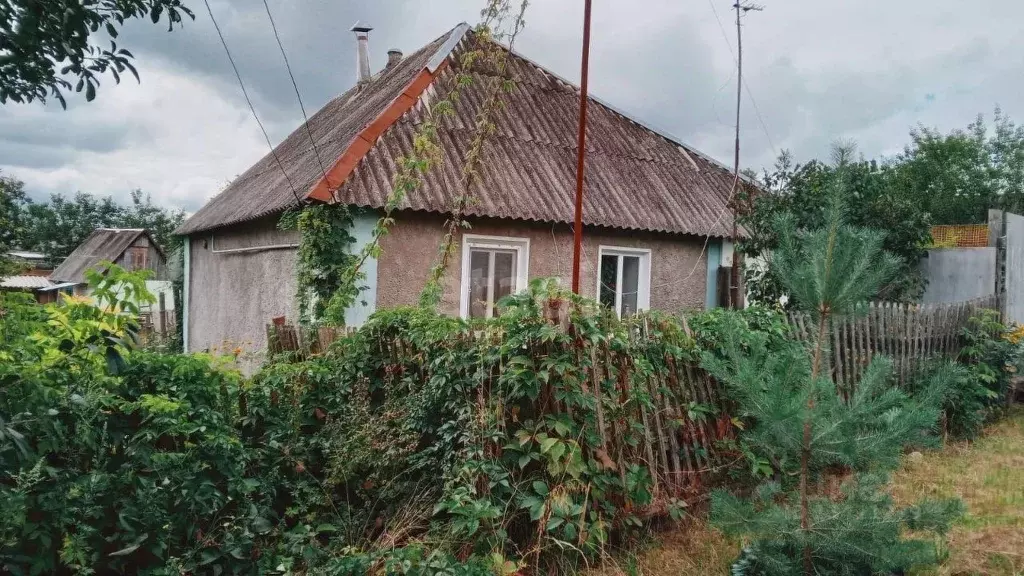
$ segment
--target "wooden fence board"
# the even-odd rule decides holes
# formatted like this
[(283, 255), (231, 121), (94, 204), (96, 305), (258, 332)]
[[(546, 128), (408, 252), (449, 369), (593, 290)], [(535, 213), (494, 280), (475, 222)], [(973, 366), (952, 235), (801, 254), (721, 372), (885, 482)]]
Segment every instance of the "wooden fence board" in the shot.
[[(839, 390), (845, 397), (853, 393), (855, 384), (863, 375), (867, 366), (875, 356), (888, 356), (892, 361), (894, 375), (901, 384), (910, 379), (922, 362), (932, 358), (957, 356), (962, 345), (960, 334), (971, 317), (983, 309), (998, 309), (999, 299), (992, 296), (975, 300), (957, 303), (920, 305), (885, 302), (872, 302), (859, 306), (855, 315), (834, 319), (827, 335), (832, 374)], [(815, 339), (812, 318), (808, 313), (790, 312), (785, 316), (793, 337), (811, 345)]]

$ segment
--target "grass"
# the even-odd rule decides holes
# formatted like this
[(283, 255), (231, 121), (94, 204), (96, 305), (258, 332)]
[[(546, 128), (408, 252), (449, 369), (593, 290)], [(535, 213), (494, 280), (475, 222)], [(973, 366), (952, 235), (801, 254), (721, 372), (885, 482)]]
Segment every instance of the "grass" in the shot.
[[(983, 436), (971, 443), (954, 443), (941, 450), (909, 456), (892, 479), (892, 494), (898, 505), (906, 505), (925, 497), (943, 498), (960, 497), (967, 506), (968, 514), (950, 533), (948, 539), (948, 558), (938, 568), (920, 572), (918, 576), (1024, 576), (1024, 409), (1018, 409), (1007, 418), (987, 428)], [(647, 549), (609, 559), (598, 569), (587, 572), (588, 576), (633, 576), (726, 575), (739, 550), (739, 543), (726, 538), (699, 519), (692, 519), (669, 531), (659, 534), (657, 543)]]
[(984, 436), (973, 442), (952, 444), (940, 451), (927, 453), (918, 458), (907, 458), (893, 478), (893, 496), (898, 504), (906, 504), (924, 497), (946, 498), (959, 496), (967, 506), (968, 514), (949, 534), (949, 557), (942, 565), (921, 574), (944, 576), (988, 575), (997, 576), (1024, 575), (1024, 410), (1018, 409), (1007, 418), (987, 428)]

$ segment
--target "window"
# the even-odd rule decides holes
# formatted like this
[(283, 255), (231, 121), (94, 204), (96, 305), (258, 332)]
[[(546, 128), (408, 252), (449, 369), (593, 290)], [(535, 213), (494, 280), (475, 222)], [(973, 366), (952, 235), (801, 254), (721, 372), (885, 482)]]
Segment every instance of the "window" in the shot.
[(649, 308), (650, 272), (650, 251), (643, 249), (622, 248), (600, 246), (599, 251), (598, 292), (600, 303), (613, 309), (621, 318)]
[(125, 268), (132, 271), (147, 268), (148, 247), (130, 247), (125, 255)]
[(495, 313), (495, 304), (503, 297), (525, 289), (528, 277), (529, 243), (528, 239), (466, 235), (463, 239), (461, 301), (460, 311), (463, 318), (491, 318)]

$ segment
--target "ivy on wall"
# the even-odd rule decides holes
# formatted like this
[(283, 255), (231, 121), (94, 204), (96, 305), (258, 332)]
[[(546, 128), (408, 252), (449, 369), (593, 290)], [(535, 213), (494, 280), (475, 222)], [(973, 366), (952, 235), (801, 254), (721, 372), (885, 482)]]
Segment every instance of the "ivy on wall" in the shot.
[(365, 286), (359, 285), (366, 275), (357, 270), (351, 272), (358, 257), (351, 252), (355, 239), (350, 233), (353, 223), (352, 213), (347, 206), (339, 204), (311, 204), (300, 210), (291, 210), (282, 215), (278, 227), (283, 230), (298, 230), (300, 237), (296, 267), (297, 291), (300, 321), (304, 324), (321, 323), (331, 325), (344, 325), (345, 311), (354, 303)]

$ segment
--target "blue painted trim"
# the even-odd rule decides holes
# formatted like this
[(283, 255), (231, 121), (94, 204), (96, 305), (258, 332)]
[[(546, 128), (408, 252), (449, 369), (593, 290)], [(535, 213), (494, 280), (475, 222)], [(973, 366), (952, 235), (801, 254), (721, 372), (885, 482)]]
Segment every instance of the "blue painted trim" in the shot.
[[(361, 291), (354, 304), (346, 311), (345, 318), (346, 325), (355, 327), (363, 325), (376, 308), (378, 281), (378, 262), (376, 258), (371, 256), (363, 264), (362, 271), (366, 277), (363, 283), (366, 289)], [(369, 211), (362, 211), (354, 214), (351, 233), (355, 240), (353, 244), (353, 252), (356, 253), (372, 241), (373, 231), (379, 218), (377, 213)]]
[(722, 247), (720, 240), (713, 240), (708, 243), (706, 255), (707, 265), (705, 309), (711, 309), (717, 307), (718, 283), (718, 269), (721, 261)]
[(183, 238), (183, 272), (182, 317), (182, 334), (183, 338), (182, 349), (185, 353), (189, 353), (189, 317), (188, 313), (189, 309), (190, 293), (190, 250), (191, 238), (187, 236)]

